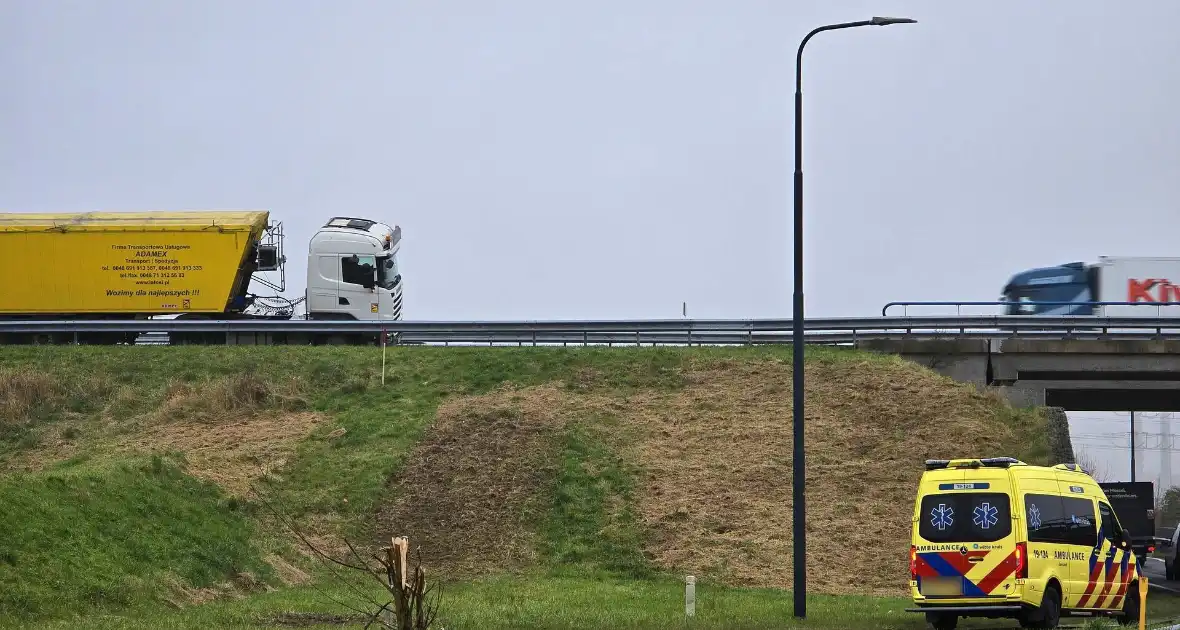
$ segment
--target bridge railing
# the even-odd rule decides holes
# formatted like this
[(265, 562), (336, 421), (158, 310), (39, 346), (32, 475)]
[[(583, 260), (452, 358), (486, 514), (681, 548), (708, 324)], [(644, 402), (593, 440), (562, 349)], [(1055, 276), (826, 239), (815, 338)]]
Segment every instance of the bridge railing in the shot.
[[(126, 321), (100, 320), (49, 321), (0, 321), (0, 340), (20, 334), (73, 334), (76, 341), (82, 333), (103, 332), (137, 333), (157, 338), (175, 333), (221, 333), (238, 339), (253, 334), (321, 335), (390, 333), (401, 343), (452, 345), (484, 344), (491, 345), (593, 345), (597, 344), (658, 345), (754, 345), (791, 343), (792, 322), (788, 319), (696, 320), (681, 319), (665, 320), (551, 321), (404, 321), (382, 322), (293, 320), (169, 320)], [(1110, 338), (1129, 339), (1180, 338), (1180, 317), (1010, 316), (902, 317), (840, 318), (809, 319), (805, 323), (807, 343), (844, 344), (870, 339), (1027, 338), (1050, 339)]]
[[(914, 316), (949, 316), (952, 309), (955, 316), (1004, 316), (1003, 310), (1014, 302), (996, 301), (893, 301), (885, 304), (880, 311), (883, 317), (889, 316), (889, 309), (902, 308), (901, 316), (911, 316), (911, 310), (930, 308), (943, 310), (939, 313), (913, 313)], [(1141, 310), (1145, 316), (1165, 317), (1164, 307), (1180, 308), (1180, 302), (1127, 302), (1105, 301), (1080, 302), (1072, 301), (1028, 301), (1018, 303), (1024, 306), (1033, 306), (1049, 308), (1058, 308), (1070, 306), (1108, 307), (1106, 306), (1135, 307), (1136, 314)], [(988, 309), (992, 312), (981, 312)]]

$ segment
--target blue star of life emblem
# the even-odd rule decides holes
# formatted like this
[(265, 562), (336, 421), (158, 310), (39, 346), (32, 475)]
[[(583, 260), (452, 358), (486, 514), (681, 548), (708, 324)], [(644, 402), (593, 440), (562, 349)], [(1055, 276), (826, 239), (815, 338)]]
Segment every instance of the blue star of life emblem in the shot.
[(1028, 510), (1029, 526), (1033, 529), (1039, 529), (1041, 526), (1041, 514), (1039, 508), (1035, 504), (1031, 504)]
[(997, 513), (998, 509), (986, 501), (974, 509), (974, 516), (973, 523), (982, 529), (988, 529), (996, 524), (998, 521)]
[(931, 510), (931, 524), (936, 528), (942, 532), (953, 525), (953, 508), (944, 504), (940, 504)]

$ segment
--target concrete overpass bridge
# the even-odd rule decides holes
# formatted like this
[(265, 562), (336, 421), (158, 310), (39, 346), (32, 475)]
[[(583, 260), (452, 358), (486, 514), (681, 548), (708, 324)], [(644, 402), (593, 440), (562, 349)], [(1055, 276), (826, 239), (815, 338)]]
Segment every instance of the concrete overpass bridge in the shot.
[(856, 346), (867, 350), (897, 354), (959, 381), (999, 389), (1015, 405), (1045, 405), (1075, 411), (1180, 411), (1180, 339), (1023, 339), (1014, 337), (985, 339), (902, 338), (856, 341)]

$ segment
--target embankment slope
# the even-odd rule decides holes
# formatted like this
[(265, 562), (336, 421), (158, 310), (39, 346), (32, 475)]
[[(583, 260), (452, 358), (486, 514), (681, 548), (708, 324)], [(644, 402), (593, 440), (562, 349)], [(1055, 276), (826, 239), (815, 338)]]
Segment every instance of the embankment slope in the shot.
[[(791, 513), (790, 360), (782, 349), (390, 349), (386, 385), (380, 385), (380, 355), (366, 348), (0, 348), (0, 505), (15, 506), (2, 516), (16, 534), (0, 542), (0, 614), (62, 615), (78, 605), (125, 606), (151, 598), (183, 603), (301, 578), (286, 533), (251, 494), (255, 487), (320, 541), (342, 535), (374, 542), (404, 533), (420, 546), (431, 575), (452, 579), (513, 572), (609, 573), (639, 578), (663, 572), (689, 572), (727, 584), (789, 587)], [(1007, 453), (1040, 463), (1047, 457), (1043, 412), (1014, 410), (1000, 400), (894, 357), (818, 348), (808, 354), (808, 480), (811, 584), (819, 592), (895, 594), (903, 592), (909, 510), (924, 458)], [(100, 576), (126, 575), (122, 591), (106, 593)], [(88, 548), (88, 562), (75, 563), (69, 554)], [(219, 554), (205, 554), (219, 540), (229, 541)], [(117, 529), (138, 536), (106, 536)]]
[[(599, 490), (603, 517), (574, 544), (598, 551), (577, 558), (630, 572), (643, 567), (709, 577), (732, 585), (791, 587), (791, 370), (779, 356), (690, 358), (680, 367), (678, 388), (619, 391), (600, 381), (605, 376), (589, 370), (563, 380), (530, 387), (507, 386), (486, 394), (452, 398), (439, 407), (437, 419), (394, 482), (378, 517), (380, 533), (406, 533), (422, 544), (428, 561), (450, 575), (474, 575), (527, 569), (579, 529), (581, 516), (563, 513), (571, 495)], [(925, 459), (961, 456), (1014, 455), (1039, 464), (1048, 460), (1043, 413), (1014, 410), (998, 399), (901, 360), (848, 353), (824, 355), (808, 365), (807, 409), (809, 581), (819, 593), (904, 594), (913, 493)], [(571, 481), (562, 464), (569, 458), (570, 440), (597, 443), (607, 462), (582, 457)], [(557, 521), (566, 531), (546, 531), (543, 523)], [(610, 480), (621, 473), (631, 478), (625, 483)]]

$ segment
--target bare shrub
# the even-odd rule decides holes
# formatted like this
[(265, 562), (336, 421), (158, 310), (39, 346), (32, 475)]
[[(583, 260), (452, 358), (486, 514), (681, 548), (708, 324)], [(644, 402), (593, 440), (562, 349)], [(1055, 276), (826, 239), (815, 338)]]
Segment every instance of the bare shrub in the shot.
[(48, 374), (37, 370), (25, 369), (12, 370), (0, 368), (0, 422), (15, 424), (27, 422), (38, 405), (47, 405), (56, 400), (60, 391), (59, 382)]
[(252, 413), (265, 409), (275, 409), (289, 411), (305, 409), (308, 404), (301, 381), (293, 378), (277, 382), (269, 381), (253, 373), (242, 373), (194, 383), (172, 381), (166, 387), (163, 401), (157, 413), (160, 418), (168, 419), (220, 420), (236, 414)]
[(1110, 474), (1106, 466), (1102, 464), (1092, 455), (1083, 449), (1079, 449), (1076, 454), (1076, 464), (1098, 482), (1105, 482), (1112, 481)]

